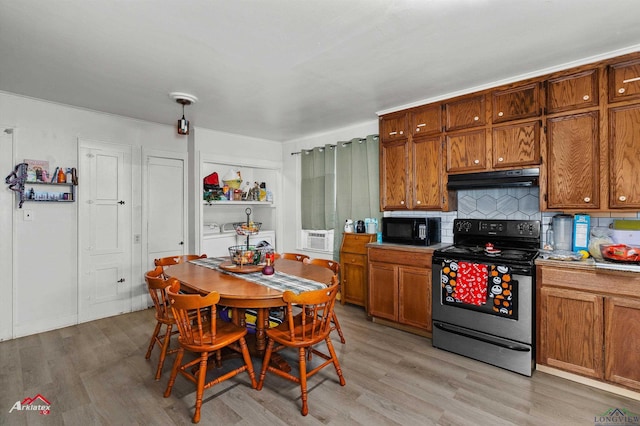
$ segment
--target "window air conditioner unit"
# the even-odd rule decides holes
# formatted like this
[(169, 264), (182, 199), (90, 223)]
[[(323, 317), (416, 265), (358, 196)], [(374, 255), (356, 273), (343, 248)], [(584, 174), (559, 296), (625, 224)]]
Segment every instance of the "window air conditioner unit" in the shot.
[(333, 244), (334, 230), (302, 230), (302, 249), (307, 250), (333, 251)]

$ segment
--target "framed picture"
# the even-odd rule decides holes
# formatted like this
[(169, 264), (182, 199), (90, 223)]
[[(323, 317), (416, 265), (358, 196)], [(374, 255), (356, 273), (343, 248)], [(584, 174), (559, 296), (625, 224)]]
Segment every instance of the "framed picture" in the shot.
[(27, 182), (50, 182), (49, 167), (49, 161), (39, 160), (25, 159), (24, 162), (28, 164), (27, 173)]

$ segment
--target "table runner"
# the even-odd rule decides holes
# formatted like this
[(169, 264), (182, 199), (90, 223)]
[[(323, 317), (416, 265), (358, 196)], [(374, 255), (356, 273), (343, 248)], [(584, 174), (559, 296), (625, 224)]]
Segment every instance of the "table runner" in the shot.
[(229, 259), (223, 258), (204, 258), (189, 261), (190, 263), (219, 271), (231, 275), (283, 292), (287, 290), (291, 291), (297, 294), (308, 291), (326, 288), (327, 285), (319, 282), (281, 272), (276, 270), (273, 275), (264, 275), (260, 272), (244, 274), (236, 273), (219, 268), (220, 263)]

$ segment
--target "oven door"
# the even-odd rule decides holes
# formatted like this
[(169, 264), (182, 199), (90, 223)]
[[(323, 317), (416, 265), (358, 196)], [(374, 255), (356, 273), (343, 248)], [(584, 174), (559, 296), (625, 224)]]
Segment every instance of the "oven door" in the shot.
[(511, 288), (517, 313), (509, 317), (490, 312), (489, 306), (466, 306), (457, 302), (447, 303), (447, 289), (443, 286), (442, 269), (442, 260), (434, 256), (433, 268), (432, 315), (433, 319), (432, 342), (434, 347), (458, 354), (530, 377), (535, 367), (535, 355), (533, 341), (533, 308), (534, 304), (533, 287), (534, 278), (532, 270), (530, 274), (511, 273), (510, 277), (514, 284)]

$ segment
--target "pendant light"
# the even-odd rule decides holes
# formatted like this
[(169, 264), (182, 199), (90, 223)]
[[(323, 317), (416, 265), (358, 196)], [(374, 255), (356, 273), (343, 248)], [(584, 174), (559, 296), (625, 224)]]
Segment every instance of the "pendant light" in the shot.
[(190, 126), (189, 121), (185, 118), (184, 109), (185, 105), (190, 105), (193, 103), (197, 102), (198, 98), (192, 95), (185, 93), (173, 92), (169, 94), (176, 102), (182, 105), (183, 115), (182, 113), (182, 118), (179, 119), (177, 123), (177, 130), (178, 134), (183, 135), (189, 135)]

